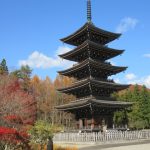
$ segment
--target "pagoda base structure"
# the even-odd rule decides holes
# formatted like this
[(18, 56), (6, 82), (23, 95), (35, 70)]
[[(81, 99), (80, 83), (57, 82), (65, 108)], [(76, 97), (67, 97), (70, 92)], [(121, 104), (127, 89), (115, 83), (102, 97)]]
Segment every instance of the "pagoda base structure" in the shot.
[(101, 129), (102, 131), (107, 129), (108, 128), (113, 128), (113, 118), (114, 112), (121, 110), (123, 110), (128, 107), (131, 106), (131, 103), (127, 102), (123, 102), (111, 100), (101, 100), (91, 96), (86, 98), (77, 100), (72, 102), (71, 103), (55, 107), (59, 110), (68, 112), (74, 114), (76, 118), (76, 125), (77, 129)]

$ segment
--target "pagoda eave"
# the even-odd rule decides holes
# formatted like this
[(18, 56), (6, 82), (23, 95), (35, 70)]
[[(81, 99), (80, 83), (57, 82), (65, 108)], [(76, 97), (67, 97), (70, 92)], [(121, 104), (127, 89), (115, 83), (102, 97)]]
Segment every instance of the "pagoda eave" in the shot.
[(131, 106), (132, 106), (133, 103), (129, 102), (115, 101), (110, 101), (99, 99), (95, 99), (88, 97), (90, 98), (80, 99), (76, 101), (70, 102), (69, 104), (59, 105), (61, 106), (57, 106), (55, 107), (59, 110), (65, 111), (69, 111), (82, 108), (89, 107), (94, 107), (105, 108), (103, 107), (108, 108), (125, 108)]
[(74, 91), (86, 88), (92, 89), (89, 87), (94, 86), (96, 88), (100, 87), (101, 88), (106, 89), (110, 89), (110, 88), (114, 90), (115, 91), (117, 91), (125, 89), (129, 87), (131, 85), (126, 85), (114, 83), (113, 82), (101, 81), (94, 79), (86, 78), (88, 79), (81, 80), (77, 82), (71, 86), (59, 89), (56, 89), (59, 91), (63, 93), (68, 93), (72, 94)]
[[(84, 25), (78, 30), (72, 34), (64, 38), (60, 39), (62, 42), (73, 45), (77, 46), (83, 43), (85, 37), (86, 38), (87, 38), (87, 34), (86, 36), (87, 30), (90, 34), (94, 34), (100, 37), (104, 36), (102, 37), (106, 40), (102, 42), (102, 44), (106, 44), (120, 37), (122, 35), (120, 34), (111, 32), (103, 30), (94, 26), (92, 23), (87, 23)], [(77, 40), (79, 37), (79, 40), (81, 36), (83, 36), (82, 40), (81, 40), (78, 42), (73, 42), (75, 41), (79, 41)]]
[(114, 57), (118, 55), (121, 55), (124, 51), (125, 50), (120, 50), (107, 47), (108, 46), (101, 45), (91, 41), (87, 40), (86, 41), (76, 48), (70, 51), (60, 55), (58, 56), (64, 59), (65, 59), (73, 61), (78, 61), (76, 57), (76, 54), (77, 56), (80, 52), (81, 55), (85, 53), (89, 54), (88, 50), (89, 51), (92, 51), (89, 53), (93, 52), (93, 49), (96, 53), (100, 54), (99, 58), (100, 60), (100, 56), (103, 55), (107, 55), (107, 57), (105, 56), (107, 58), (103, 59), (106, 60)]
[(94, 60), (90, 58), (82, 62), (77, 64), (78, 65), (75, 65), (71, 68), (61, 71), (58, 71), (59, 74), (67, 76), (74, 76), (76, 73), (81, 71), (88, 67), (89, 68), (88, 70), (91, 68), (89, 67), (97, 68), (97, 70), (102, 71), (103, 69), (106, 73), (107, 70), (108, 74), (108, 75), (112, 75), (126, 70), (128, 67), (113, 66), (108, 63), (102, 63), (98, 61)]

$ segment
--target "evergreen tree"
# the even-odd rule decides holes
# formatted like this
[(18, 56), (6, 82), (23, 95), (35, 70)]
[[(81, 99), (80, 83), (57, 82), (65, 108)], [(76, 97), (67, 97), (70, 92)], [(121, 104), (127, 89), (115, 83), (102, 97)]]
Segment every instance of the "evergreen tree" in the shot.
[(23, 80), (30, 79), (32, 71), (32, 69), (27, 65), (25, 66), (20, 66), (22, 67), (18, 70), (15, 70), (14, 72), (10, 73), (18, 78), (23, 79)]
[(4, 58), (0, 64), (0, 74), (8, 74), (8, 68), (6, 64), (6, 60)]
[(141, 117), (143, 121), (144, 126), (147, 128), (150, 126), (150, 94), (146, 88), (147, 87), (143, 86), (141, 92), (140, 96), (141, 98), (140, 105)]
[(150, 93), (146, 88), (144, 85), (141, 89), (138, 85), (135, 85), (133, 90), (127, 90), (121, 94), (115, 94), (115, 98), (116, 96), (118, 100), (128, 101), (133, 102), (133, 105), (131, 110), (121, 111), (115, 113), (114, 118), (114, 122), (118, 125), (122, 124), (124, 123), (125, 115), (127, 118), (128, 124), (130, 128), (140, 129), (145, 128), (149, 128), (150, 126)]
[(23, 89), (27, 91), (28, 90), (30, 90), (30, 78), (32, 73), (32, 69), (27, 65), (26, 66), (22, 66), (19, 70), (16, 70), (10, 74), (16, 77), (22, 81), (22, 85)]

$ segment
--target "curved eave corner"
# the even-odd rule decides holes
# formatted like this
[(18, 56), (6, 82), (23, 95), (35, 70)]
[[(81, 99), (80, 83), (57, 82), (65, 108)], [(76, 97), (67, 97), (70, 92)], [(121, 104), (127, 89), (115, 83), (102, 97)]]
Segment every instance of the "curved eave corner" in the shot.
[(87, 27), (87, 23), (86, 23), (76, 31), (74, 32), (68, 36), (60, 39), (60, 41), (65, 42), (67, 42), (65, 41), (71, 38), (71, 37), (81, 32), (83, 31), (81, 30), (83, 30)]
[(124, 48), (123, 50), (118, 50), (120, 51), (120, 55), (124, 53), (125, 52)]

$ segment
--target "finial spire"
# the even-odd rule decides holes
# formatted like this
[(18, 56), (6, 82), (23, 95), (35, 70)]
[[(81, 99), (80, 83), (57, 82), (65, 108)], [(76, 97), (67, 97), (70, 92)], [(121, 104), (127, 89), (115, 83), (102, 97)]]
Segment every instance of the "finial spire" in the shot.
[(91, 22), (92, 18), (91, 13), (91, 0), (87, 0), (87, 21), (90, 22)]

